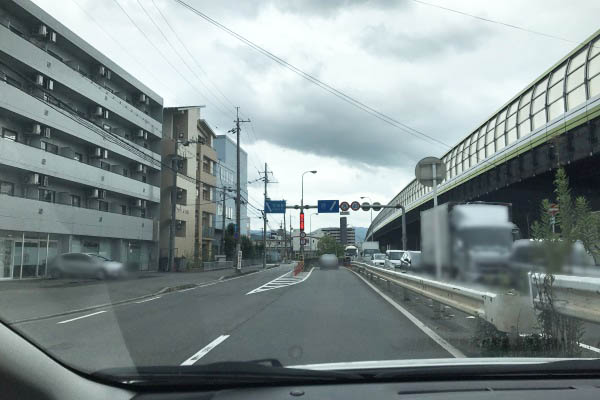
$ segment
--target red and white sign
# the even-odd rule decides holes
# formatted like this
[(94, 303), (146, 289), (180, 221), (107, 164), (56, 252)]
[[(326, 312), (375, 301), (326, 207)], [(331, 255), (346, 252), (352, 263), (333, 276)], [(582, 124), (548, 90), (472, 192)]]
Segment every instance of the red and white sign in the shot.
[(554, 216), (558, 214), (559, 212), (559, 208), (558, 204), (553, 203), (549, 205), (548, 212), (551, 216)]

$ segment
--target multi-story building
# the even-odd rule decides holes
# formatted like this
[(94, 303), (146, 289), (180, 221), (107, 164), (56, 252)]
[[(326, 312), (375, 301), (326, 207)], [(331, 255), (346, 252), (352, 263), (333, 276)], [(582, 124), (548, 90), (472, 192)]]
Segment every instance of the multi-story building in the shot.
[(46, 273), (47, 261), (55, 255), (64, 252), (88, 252), (136, 265), (143, 269), (154, 268), (158, 260), (158, 225), (161, 165), (160, 145), (162, 134), (162, 98), (30, 1), (26, 0), (4, 0), (0, 5), (0, 279), (42, 276)]
[[(220, 253), (224, 252), (221, 250), (223, 234), (223, 227), (226, 229), (229, 224), (236, 224), (235, 188), (236, 190), (237, 146), (234, 141), (225, 135), (217, 135), (215, 139), (215, 147), (218, 156), (217, 173), (217, 193), (219, 201), (217, 205), (216, 232), (216, 241)], [(247, 201), (248, 197), (247, 184), (248, 180), (247, 167), (247, 153), (240, 148), (240, 189), (242, 200), (240, 207), (240, 221), (241, 225), (240, 229), (241, 235), (248, 235), (250, 228), (250, 221), (247, 215)]]
[[(311, 236), (320, 237), (324, 235), (328, 235), (334, 237), (338, 243), (342, 244), (340, 228), (338, 227), (325, 227), (314, 231)], [(352, 227), (347, 227), (346, 231), (347, 233), (347, 239), (346, 244), (349, 245), (356, 243), (355, 234), (355, 229)]]
[(172, 207), (171, 196), (175, 174), (177, 169), (176, 188), (175, 247), (175, 258), (185, 257), (189, 261), (210, 260), (213, 254), (214, 230), (217, 198), (216, 193), (216, 171), (217, 155), (214, 145), (215, 134), (207, 123), (200, 116), (201, 107), (176, 107), (164, 109), (163, 124), (163, 139), (162, 158), (173, 167), (164, 170), (161, 183), (161, 195), (163, 200), (161, 206), (160, 255), (164, 261), (168, 256), (169, 239), (172, 220)]

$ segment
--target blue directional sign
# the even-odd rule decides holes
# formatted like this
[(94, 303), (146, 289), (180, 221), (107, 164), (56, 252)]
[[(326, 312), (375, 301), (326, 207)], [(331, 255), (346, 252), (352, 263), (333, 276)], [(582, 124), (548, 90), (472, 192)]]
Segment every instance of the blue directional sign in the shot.
[(266, 200), (264, 206), (265, 212), (268, 213), (281, 213), (285, 214), (286, 210), (286, 201), (284, 200)]
[(339, 200), (318, 200), (318, 213), (338, 213), (339, 211)]

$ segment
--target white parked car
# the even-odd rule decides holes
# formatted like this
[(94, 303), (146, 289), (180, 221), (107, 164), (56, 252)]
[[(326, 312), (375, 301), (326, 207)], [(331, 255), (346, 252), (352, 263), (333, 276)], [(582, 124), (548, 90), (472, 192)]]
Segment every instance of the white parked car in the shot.
[(67, 276), (74, 277), (104, 279), (109, 278), (117, 278), (125, 276), (126, 272), (124, 266), (121, 262), (111, 260), (97, 254), (89, 253), (66, 253), (58, 256), (54, 259), (49, 267), (49, 275), (53, 278), (58, 278)]
[(385, 268), (389, 269), (393, 269), (400, 268), (401, 266), (401, 261), (403, 254), (404, 256), (405, 251), (399, 250), (387, 250), (386, 253), (386, 257), (384, 265)]

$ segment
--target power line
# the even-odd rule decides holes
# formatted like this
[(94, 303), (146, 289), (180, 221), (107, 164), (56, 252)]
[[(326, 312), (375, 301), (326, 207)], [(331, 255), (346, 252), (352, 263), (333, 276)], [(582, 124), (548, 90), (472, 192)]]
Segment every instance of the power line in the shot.
[[(208, 78), (208, 81), (231, 106), (233, 109), (235, 106), (223, 92), (211, 81), (206, 72), (199, 63), (179, 36), (166, 17), (159, 8), (156, 4), (154, 0), (151, 0), (154, 6), (161, 16), (171, 31), (177, 39), (186, 52), (197, 67)], [(228, 107), (221, 99), (216, 96), (212, 90), (205, 85), (201, 79), (197, 76), (200, 82), (205, 88), (208, 91), (226, 108)]]
[(239, 34), (233, 31), (185, 2), (181, 0), (172, 0), (179, 4), (208, 22), (229, 34), (263, 55), (282, 66), (290, 70), (305, 79), (353, 106), (408, 134), (423, 140), (429, 141), (447, 148), (452, 147), (433, 137), (407, 125), (369, 106), (320, 80), (298, 68)]
[(458, 10), (427, 2), (419, 0), (409, 0), (416, 3), (440, 9), (472, 18), (476, 19), (490, 23), (496, 24), (515, 29), (534, 34), (550, 38), (567, 42), (572, 43), (578, 43), (576, 41), (550, 34), (538, 31), (508, 23), (483, 17)]

